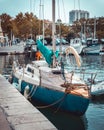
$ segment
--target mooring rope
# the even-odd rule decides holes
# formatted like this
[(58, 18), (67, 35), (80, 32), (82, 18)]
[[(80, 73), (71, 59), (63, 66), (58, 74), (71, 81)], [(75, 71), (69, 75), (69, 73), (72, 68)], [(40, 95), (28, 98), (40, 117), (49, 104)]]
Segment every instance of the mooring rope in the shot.
[(59, 109), (61, 106), (63, 102), (65, 97), (66, 97), (67, 94), (67, 92), (62, 100), (62, 103), (61, 101), (55, 112), (56, 113)]
[(39, 109), (51, 107), (55, 105), (60, 102), (66, 97), (67, 93), (65, 93), (65, 95), (63, 97), (56, 101), (48, 105), (42, 106), (34, 106), (37, 108), (41, 108)]
[(35, 93), (38, 87), (39, 86), (34, 87), (33, 85), (34, 90), (30, 97), (31, 98)]

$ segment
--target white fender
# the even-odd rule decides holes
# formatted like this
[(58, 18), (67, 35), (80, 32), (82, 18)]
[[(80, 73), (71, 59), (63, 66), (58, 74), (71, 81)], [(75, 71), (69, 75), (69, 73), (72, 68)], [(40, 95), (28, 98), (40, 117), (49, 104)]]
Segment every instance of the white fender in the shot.
[(15, 61), (13, 61), (12, 70), (15, 72), (17, 65)]
[(25, 88), (24, 92), (24, 96), (27, 100), (29, 97), (29, 87), (28, 84)]
[(21, 91), (21, 84), (22, 80), (20, 78), (19, 80), (18, 89), (20, 93)]
[(81, 60), (79, 55), (75, 49), (76, 48), (74, 48), (70, 46), (69, 47), (65, 49), (66, 56), (67, 55), (70, 53), (72, 53), (75, 57), (77, 65), (79, 68), (81, 65)]

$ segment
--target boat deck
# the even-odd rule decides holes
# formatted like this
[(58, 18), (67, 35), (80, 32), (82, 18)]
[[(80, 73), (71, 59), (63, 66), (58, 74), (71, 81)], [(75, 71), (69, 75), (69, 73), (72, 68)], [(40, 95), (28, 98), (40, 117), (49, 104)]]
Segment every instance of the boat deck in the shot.
[(50, 122), (49, 121), (46, 117), (35, 108), (23, 95), (16, 89), (1, 75), (0, 76), (0, 130), (31, 130), (35, 129), (40, 130), (56, 130), (57, 128)]
[[(70, 73), (66, 73), (65, 76), (67, 80), (69, 83), (65, 88), (64, 82), (65, 84), (65, 80), (61, 77), (63, 76), (60, 75), (49, 73), (50, 71), (49, 67), (43, 67), (39, 69), (41, 70), (41, 76), (38, 75), (40, 74), (36, 74), (32, 75), (30, 72), (30, 74), (25, 72), (27, 71), (25, 70), (23, 75), (23, 73), (21, 69), (17, 69), (17, 70), (15, 69), (16, 72), (15, 75), (18, 79), (22, 80), (31, 84), (35, 84), (32, 86), (37, 86), (35, 85), (39, 86), (37, 85), (43, 86), (49, 89), (53, 89), (52, 90), (64, 92), (76, 95), (79, 95), (84, 97), (89, 98), (89, 93), (88, 88), (84, 82), (80, 80), (81, 79), (76, 76), (72, 77), (72, 85), (71, 83), (70, 85), (71, 81), (70, 81), (72, 74)], [(41, 84), (40, 81), (40, 76), (41, 78)]]

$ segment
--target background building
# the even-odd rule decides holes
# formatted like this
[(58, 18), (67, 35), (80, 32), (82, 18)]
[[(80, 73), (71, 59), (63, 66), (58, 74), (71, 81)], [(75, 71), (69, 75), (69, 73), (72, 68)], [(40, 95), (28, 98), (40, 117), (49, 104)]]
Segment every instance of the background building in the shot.
[(73, 22), (82, 18), (88, 19), (89, 17), (89, 12), (88, 11), (80, 10), (73, 10), (69, 12), (69, 24), (73, 24)]

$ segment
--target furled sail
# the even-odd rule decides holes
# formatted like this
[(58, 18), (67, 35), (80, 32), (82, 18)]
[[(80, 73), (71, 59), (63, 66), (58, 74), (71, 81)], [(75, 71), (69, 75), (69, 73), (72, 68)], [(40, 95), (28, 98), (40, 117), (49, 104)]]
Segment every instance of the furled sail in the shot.
[(52, 64), (52, 60), (54, 59), (52, 59), (53, 55), (53, 51), (48, 49), (46, 46), (44, 46), (42, 42), (40, 41), (42, 40), (37, 40), (37, 47), (42, 54), (45, 58), (46, 62), (50, 65)]

